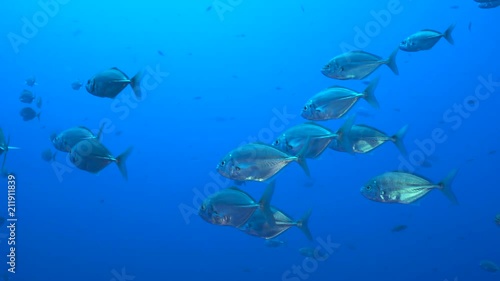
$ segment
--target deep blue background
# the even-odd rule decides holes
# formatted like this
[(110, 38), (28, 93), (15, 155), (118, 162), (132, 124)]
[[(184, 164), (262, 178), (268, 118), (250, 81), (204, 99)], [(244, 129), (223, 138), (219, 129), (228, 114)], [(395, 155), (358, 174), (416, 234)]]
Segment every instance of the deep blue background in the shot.
[[(112, 280), (123, 269), (137, 280), (282, 280), (283, 273), (304, 261), (297, 248), (312, 245), (296, 227), (279, 237), (288, 243), (282, 248), (266, 248), (263, 240), (245, 235), (234, 229), (209, 225), (195, 215), (183, 215), (179, 209), (193, 205), (194, 194), (214, 182), (215, 166), (224, 154), (254, 136), (267, 143), (283, 131), (274, 130), (271, 137), (266, 135), (277, 110), (294, 114), (287, 127), (304, 122), (299, 113), (307, 99), (327, 86), (340, 85), (362, 91), (366, 86), (360, 81), (335, 81), (321, 75), (320, 68), (331, 58), (345, 51), (340, 46), (355, 45), (356, 27), (363, 29), (374, 20), (372, 13), (387, 9), (388, 1), (242, 1), (228, 12), (220, 13), (211, 1), (106, 1), (71, 1), (66, 1), (17, 51), (8, 38), (16, 34), (22, 37), (23, 17), (33, 22), (33, 15), (44, 10), (36, 1), (7, 1), (0, 13), (1, 104), (0, 125), (13, 144), (23, 149), (9, 152), (6, 167), (17, 174), (17, 273), (10, 280)], [(366, 80), (382, 77), (375, 93), (382, 107), (375, 111), (362, 99), (350, 113), (363, 112), (356, 120), (392, 134), (405, 124), (410, 125), (405, 141), (409, 154), (421, 151), (415, 142), (431, 137), (433, 129), (442, 128), (448, 136), (427, 159), (432, 166), (415, 171), (437, 182), (454, 168), (461, 168), (452, 186), (461, 204), (455, 208), (437, 191), (432, 192), (417, 205), (386, 205), (369, 201), (359, 195), (359, 188), (371, 177), (399, 167), (401, 157), (393, 144), (386, 144), (370, 154), (352, 156), (328, 150), (319, 159), (308, 161), (314, 181), (307, 178), (294, 162), (279, 173), (273, 204), (296, 218), (313, 207), (310, 228), (316, 240), (329, 237), (341, 247), (311, 273), (308, 280), (496, 280), (499, 276), (483, 271), (478, 265), (480, 260), (489, 259), (500, 263), (500, 229), (492, 222), (500, 203), (497, 145), (500, 139), (498, 120), (499, 87), (458, 125), (442, 118), (456, 104), (464, 104), (480, 83), (478, 78), (491, 76), (500, 81), (498, 27), (499, 9), (480, 10), (473, 1), (400, 1), (401, 10), (367, 42), (363, 49), (386, 58), (404, 37), (425, 28), (443, 31), (452, 23), (456, 23), (454, 47), (442, 39), (431, 51), (398, 54), (399, 77), (384, 66)], [(129, 181), (122, 180), (116, 165), (110, 165), (97, 176), (73, 168), (61, 152), (53, 163), (43, 162), (40, 153), (51, 146), (49, 135), (79, 124), (96, 130), (106, 118), (112, 123), (103, 136), (103, 142), (116, 156), (132, 144), (135, 148), (128, 161)], [(128, 87), (116, 101), (91, 96), (83, 88), (74, 92), (69, 85), (77, 78), (84, 82), (97, 72), (115, 66), (132, 76), (140, 69), (158, 69), (168, 73), (137, 106), (124, 115), (113, 107), (125, 105), (118, 100), (131, 94)], [(20, 115), (19, 93), (26, 87), (23, 80), (33, 74), (38, 79), (33, 91), (44, 99), (40, 121), (23, 122)], [(249, 182), (243, 188), (258, 199), (267, 184)], [(393, 234), (390, 229), (399, 224), (409, 225), (406, 231)], [(5, 238), (0, 240), (1, 258), (8, 254)], [(344, 120), (321, 123), (336, 130)], [(7, 217), (6, 190), (0, 215)], [(58, 178), (55, 167), (72, 169)]]

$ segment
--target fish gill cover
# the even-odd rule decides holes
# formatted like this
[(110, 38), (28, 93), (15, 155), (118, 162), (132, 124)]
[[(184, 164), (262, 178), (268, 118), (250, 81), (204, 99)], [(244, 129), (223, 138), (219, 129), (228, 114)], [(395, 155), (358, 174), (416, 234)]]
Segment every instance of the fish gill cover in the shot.
[(500, 136), (498, 117), (500, 82), (497, 28), (500, 2), (496, 0), (282, 1), (213, 0), (187, 1), (115, 1), (41, 0), (37, 1), (10, 1), (3, 4), (0, 48), (3, 83), (0, 117), (0, 157), (4, 197), (0, 210), (0, 280), (91, 280), (114, 281), (149, 280), (457, 280), (497, 280), (500, 258), (498, 147)]

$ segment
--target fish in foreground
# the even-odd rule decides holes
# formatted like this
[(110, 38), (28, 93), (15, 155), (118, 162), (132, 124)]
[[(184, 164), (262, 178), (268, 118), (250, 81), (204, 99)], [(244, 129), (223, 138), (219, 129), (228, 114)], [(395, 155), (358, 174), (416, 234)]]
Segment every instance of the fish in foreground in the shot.
[(26, 103), (28, 104), (32, 103), (35, 98), (35, 96), (31, 91), (27, 90), (23, 90), (20, 95), (19, 99), (22, 103)]
[(398, 68), (396, 62), (396, 58), (399, 48), (397, 48), (392, 53), (388, 59), (383, 59), (382, 57), (360, 50), (347, 52), (333, 58), (322, 68), (321, 73), (330, 78), (342, 80), (354, 79), (361, 80), (368, 76), (376, 70), (382, 65), (387, 65), (392, 70), (394, 74), (399, 75)]
[(494, 273), (500, 271), (500, 267), (498, 265), (491, 261), (487, 260), (481, 260), (479, 264), (480, 267), (484, 270), (488, 272)]
[(9, 146), (10, 141), (10, 137), (7, 139), (6, 139), (2, 128), (0, 128), (0, 155), (4, 153), (4, 157), (1, 168), (3, 172), (6, 160), (7, 152), (12, 149), (19, 149), (19, 147), (17, 147)]
[(75, 81), (71, 83), (71, 88), (74, 90), (79, 90), (83, 84), (78, 80), (75, 80)]
[(219, 163), (216, 168), (221, 175), (227, 178), (238, 181), (244, 181), (248, 180), (257, 181), (264, 181), (270, 178), (279, 172), (286, 166), (292, 162), (297, 162), (309, 177), (309, 170), (303, 156), (307, 145), (305, 145), (303, 151), (297, 156), (292, 156), (271, 145), (260, 143), (251, 143), (240, 146), (229, 152)]
[[(404, 155), (406, 155), (406, 149), (403, 142), (403, 139), (406, 133), (408, 126), (406, 125), (400, 129), (397, 133), (392, 136), (389, 136), (383, 132), (375, 128), (365, 125), (360, 124), (358, 125), (353, 125), (348, 135), (345, 139), (347, 139), (351, 142), (352, 148), (351, 150), (357, 153), (367, 153), (375, 149), (381, 145), (389, 141), (394, 143), (399, 150)], [(338, 151), (345, 152), (346, 145), (342, 143), (345, 140), (336, 138), (335, 140), (334, 138), (328, 148)]]
[(130, 78), (122, 71), (115, 67), (95, 74), (92, 78), (87, 81), (86, 88), (87, 92), (95, 96), (101, 97), (114, 98), (129, 84), (132, 88), (136, 97), (139, 99), (141, 98), (141, 89), (140, 82), (143, 75), (142, 71), (138, 72), (134, 77)]
[(32, 120), (36, 117), (39, 121), (41, 112), (38, 112), (38, 113), (33, 109), (29, 107), (24, 107), (26, 108), (21, 109), (20, 114), (23, 119), (23, 121), (28, 121)]
[(276, 147), (290, 155), (295, 156), (299, 154), (303, 150), (305, 145), (308, 145), (304, 152), (303, 156), (306, 158), (315, 158), (321, 155), (323, 152), (329, 145), (333, 139), (338, 139), (343, 140), (347, 148), (352, 147), (348, 138), (346, 138), (349, 134), (353, 121), (352, 119), (348, 119), (340, 129), (336, 133), (327, 128), (312, 122), (303, 123), (292, 127), (288, 129), (275, 140), (272, 145)]
[(35, 76), (31, 76), (26, 79), (25, 78), (25, 83), (27, 86), (34, 87), (32, 86), (37, 85), (36, 81), (36, 77)]
[(58, 134), (51, 135), (51, 140), (55, 148), (60, 151), (66, 152), (70, 152), (73, 147), (78, 143), (83, 140), (88, 140), (93, 139), (100, 140), (104, 126), (104, 123), (99, 130), (97, 136), (89, 129), (83, 126), (75, 127), (67, 129)]
[(379, 104), (374, 94), (375, 88), (377, 87), (379, 79), (377, 78), (372, 81), (363, 92), (357, 92), (348, 88), (337, 86), (333, 86), (318, 93), (309, 99), (304, 106), (302, 110), (301, 116), (306, 119), (315, 121), (319, 121), (342, 118), (356, 103), (359, 99), (363, 98), (371, 105), (375, 108), (379, 108)]
[(124, 152), (115, 158), (106, 147), (96, 139), (88, 139), (86, 140), (82, 140), (73, 147), (70, 152), (70, 160), (77, 168), (96, 174), (98, 173), (112, 162), (116, 163), (122, 175), (127, 181), (128, 175), (125, 162), (132, 150), (131, 146)]
[(441, 38), (445, 38), (449, 43), (453, 45), (454, 41), (452, 35), (452, 33), (455, 27), (455, 24), (453, 24), (448, 27), (448, 29), (443, 33), (434, 30), (426, 29), (422, 30), (411, 35), (401, 42), (399, 48), (404, 51), (410, 52), (414, 52), (426, 50), (430, 50)]
[(452, 170), (444, 180), (436, 184), (420, 176), (404, 172), (388, 172), (375, 177), (370, 180), (361, 188), (360, 193), (366, 198), (375, 201), (385, 203), (396, 203), (409, 204), (418, 200), (434, 189), (438, 189), (454, 204), (458, 204), (457, 199), (451, 188), (451, 184), (458, 170)]
[(209, 223), (216, 225), (239, 227), (243, 225), (253, 214), (258, 209), (262, 210), (264, 214), (270, 217), (272, 216), (269, 203), (274, 192), (275, 183), (273, 182), (269, 184), (259, 202), (257, 202), (247, 193), (235, 187), (232, 187), (225, 189), (219, 191), (205, 199), (200, 207), (198, 214), (202, 219)]
[(294, 226), (298, 227), (305, 235), (310, 240), (312, 240), (312, 236), (308, 227), (308, 221), (311, 214), (310, 210), (298, 221), (294, 221), (291, 217), (285, 214), (281, 211), (272, 206), (271, 205), (272, 218), (268, 218), (261, 210), (257, 209), (244, 225), (239, 228), (242, 231), (250, 235), (266, 239), (273, 239)]

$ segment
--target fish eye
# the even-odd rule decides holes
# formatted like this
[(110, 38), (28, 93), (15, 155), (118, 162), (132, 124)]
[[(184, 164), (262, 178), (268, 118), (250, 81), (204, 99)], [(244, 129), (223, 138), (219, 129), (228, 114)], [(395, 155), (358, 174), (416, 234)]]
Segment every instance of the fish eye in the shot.
[(202, 205), (200, 209), (203, 211), (207, 210), (206, 209), (205, 205)]
[(372, 189), (371, 188), (371, 185), (367, 185), (366, 188), (368, 190)]
[(220, 166), (223, 166), (227, 163), (225, 161), (221, 161), (220, 164)]
[(236, 171), (240, 171), (241, 170), (240, 167), (236, 166), (235, 169)]
[(303, 108), (304, 111), (307, 110), (308, 106), (306, 104)]
[(278, 145), (279, 144), (279, 140), (276, 140), (274, 143), (274, 145)]

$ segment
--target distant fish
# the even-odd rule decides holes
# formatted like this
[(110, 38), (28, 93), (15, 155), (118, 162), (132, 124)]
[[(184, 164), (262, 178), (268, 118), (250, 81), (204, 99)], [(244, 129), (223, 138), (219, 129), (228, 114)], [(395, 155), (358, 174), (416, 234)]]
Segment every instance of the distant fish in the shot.
[(499, 271), (500, 271), (500, 269), (498, 265), (491, 261), (487, 260), (481, 260), (479, 264), (479, 265), (483, 270), (488, 272), (495, 273)]
[(400, 49), (404, 51), (410, 52), (414, 52), (426, 50), (430, 50), (441, 38), (445, 38), (449, 43), (453, 45), (454, 41), (452, 35), (452, 33), (455, 27), (455, 24), (451, 24), (448, 28), (444, 33), (440, 33), (440, 32), (428, 29), (423, 30), (411, 35), (400, 43)]
[(31, 76), (25, 79), (25, 84), (31, 87), (34, 87), (32, 86), (37, 85), (35, 76)]
[(407, 229), (407, 225), (398, 225), (394, 227), (391, 230), (391, 232), (400, 232)]
[(490, 155), (492, 155), (496, 153), (496, 150), (492, 150), (487, 153)]
[(37, 113), (33, 109), (29, 107), (24, 107), (26, 108), (21, 109), (20, 114), (23, 119), (23, 121), (29, 121), (34, 119), (35, 117), (39, 120), (40, 120), (40, 116), (41, 112)]
[(281, 247), (286, 245), (286, 242), (281, 240), (273, 239), (269, 239), (271, 240), (265, 240), (265, 244), (267, 247), (274, 248)]
[[(493, 0), (495, 1), (483, 2), (478, 4), (478, 7), (482, 9), (488, 9), (495, 8), (499, 6), (500, 6), (500, 0)], [(478, 2), (477, 0), (476, 2)]]
[(19, 98), (20, 102), (29, 104), (32, 103), (35, 98), (35, 96), (31, 91), (27, 90), (23, 90), (21, 93)]
[(37, 97), (36, 101), (36, 105), (38, 109), (41, 109), (43, 101), (42, 102), (42, 97), (38, 96), (40, 97)]
[(42, 151), (41, 156), (43, 161), (50, 162), (54, 161), (56, 156), (56, 152), (53, 153), (49, 148)]
[(207, 12), (212, 10), (213, 6), (211, 5), (209, 6), (205, 9), (206, 12), (207, 10)]
[(500, 214), (497, 214), (495, 218), (495, 222), (499, 227), (500, 225)]
[(453, 5), (449, 7), (451, 8), (449, 9), (459, 9), (459, 5)]
[(299, 253), (303, 256), (314, 259), (319, 260), (325, 260), (328, 255), (318, 247), (314, 248), (308, 247), (304, 247), (299, 249)]
[(82, 86), (83, 85), (79, 80), (75, 80), (75, 81), (71, 83), (71, 88), (74, 90), (79, 90)]
[(468, 26), (468, 30), (471, 31), (472, 23), (473, 22), (469, 22)]
[(157, 51), (157, 52), (160, 56), (164, 56), (164, 53), (160, 50)]

